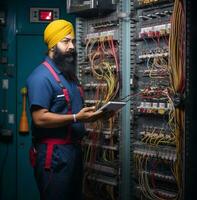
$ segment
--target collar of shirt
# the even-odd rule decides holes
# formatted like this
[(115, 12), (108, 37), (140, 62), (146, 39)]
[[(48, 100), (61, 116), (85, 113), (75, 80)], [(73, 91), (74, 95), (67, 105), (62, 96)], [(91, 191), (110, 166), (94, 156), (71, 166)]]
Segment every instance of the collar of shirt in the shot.
[(53, 68), (57, 74), (61, 74), (62, 73), (58, 68), (57, 66), (49, 56), (48, 55), (45, 59), (45, 61), (47, 61)]

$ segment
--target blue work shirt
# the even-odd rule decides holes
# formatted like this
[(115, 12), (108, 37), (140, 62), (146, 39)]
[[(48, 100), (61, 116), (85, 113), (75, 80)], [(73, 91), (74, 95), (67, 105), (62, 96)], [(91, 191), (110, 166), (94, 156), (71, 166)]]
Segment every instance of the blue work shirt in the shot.
[[(63, 93), (62, 89), (59, 85), (49, 70), (41, 63), (30, 75), (27, 80), (27, 84), (28, 96), (30, 110), (33, 105), (48, 109), (50, 112), (58, 114), (66, 114), (68, 111), (68, 106)], [(62, 73), (57, 67), (55, 63), (48, 57), (44, 58), (54, 69), (65, 88), (68, 90), (71, 102), (72, 113), (75, 114), (81, 110), (83, 106), (83, 101), (79, 90), (76, 83), (67, 81), (64, 77)], [(65, 138), (68, 133), (66, 125), (62, 127), (54, 128), (37, 128), (32, 121), (32, 134), (35, 138), (39, 139), (44, 138)], [(77, 139), (82, 138), (85, 132), (84, 124), (78, 122), (71, 124), (72, 128), (72, 132), (71, 136), (73, 140)]]

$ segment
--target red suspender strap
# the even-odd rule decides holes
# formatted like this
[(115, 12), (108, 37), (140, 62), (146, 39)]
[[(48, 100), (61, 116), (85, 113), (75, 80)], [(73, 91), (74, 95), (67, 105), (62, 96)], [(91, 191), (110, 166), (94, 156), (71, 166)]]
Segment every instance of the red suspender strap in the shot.
[(53, 142), (49, 143), (49, 142), (42, 141), (42, 143), (47, 144), (46, 154), (45, 161), (45, 169), (50, 169), (51, 165), (53, 150), (53, 148), (55, 143)]
[(68, 103), (68, 110), (71, 110), (70, 99), (70, 97), (68, 91), (62, 84), (58, 76), (54, 70), (51, 66), (47, 61), (44, 61), (43, 63), (48, 69), (51, 73), (62, 89), (67, 103)]
[(65, 88), (63, 88), (63, 92), (67, 103), (68, 103), (68, 112), (66, 113), (71, 114), (72, 112), (70, 100), (70, 97), (67, 89)]
[[(47, 144), (46, 156), (45, 161), (45, 169), (50, 169), (51, 165), (53, 150), (54, 145), (57, 144), (70, 144), (72, 143), (71, 136), (71, 125), (69, 125), (67, 126), (68, 134), (66, 139), (48, 138), (42, 140), (41, 143)], [(68, 105), (68, 110), (67, 114), (72, 114), (72, 110), (70, 101), (70, 97), (68, 91), (63, 85), (60, 80), (58, 76), (50, 64), (46, 61), (42, 64), (46, 66), (51, 73), (59, 85), (62, 89), (63, 93), (65, 97), (65, 99)]]
[(59, 78), (52, 67), (51, 66), (47, 61), (44, 61), (43, 63), (49, 70), (57, 82), (60, 83), (61, 82)]
[(70, 139), (68, 138), (69, 139), (64, 139), (50, 138), (46, 138), (48, 139), (43, 139), (41, 142), (41, 143), (46, 144), (47, 144), (46, 154), (45, 161), (45, 169), (50, 169), (51, 165), (53, 151), (54, 145), (59, 144), (70, 144), (72, 143)]
[(84, 96), (84, 92), (82, 87), (80, 86), (78, 86), (79, 91), (82, 98), (83, 100)]

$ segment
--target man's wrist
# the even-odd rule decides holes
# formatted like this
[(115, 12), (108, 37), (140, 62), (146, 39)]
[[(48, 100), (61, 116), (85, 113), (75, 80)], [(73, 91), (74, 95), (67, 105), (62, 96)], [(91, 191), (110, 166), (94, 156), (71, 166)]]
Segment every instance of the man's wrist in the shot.
[(77, 121), (76, 114), (71, 115), (73, 116), (73, 120), (76, 124)]

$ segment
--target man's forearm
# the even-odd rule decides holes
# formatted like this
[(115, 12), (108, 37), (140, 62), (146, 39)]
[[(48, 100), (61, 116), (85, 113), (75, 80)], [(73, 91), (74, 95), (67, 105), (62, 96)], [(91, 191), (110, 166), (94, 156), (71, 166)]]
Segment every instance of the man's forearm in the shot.
[(48, 111), (40, 112), (42, 111), (34, 111), (32, 114), (34, 123), (37, 127), (48, 128), (55, 128), (64, 126), (69, 123), (72, 123), (73, 121), (73, 115), (71, 114), (60, 114), (52, 113)]

